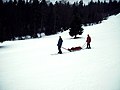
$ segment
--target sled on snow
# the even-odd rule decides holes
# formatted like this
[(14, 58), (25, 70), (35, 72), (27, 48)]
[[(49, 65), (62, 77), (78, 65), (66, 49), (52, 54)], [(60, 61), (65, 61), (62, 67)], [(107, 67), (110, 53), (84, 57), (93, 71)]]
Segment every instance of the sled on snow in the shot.
[(69, 51), (70, 52), (81, 50), (83, 48), (80, 46), (76, 46), (78, 47), (67, 48), (61, 47), (64, 49)]
[(80, 50), (84, 48), (86, 44), (86, 41), (81, 48), (81, 46), (79, 46), (70, 48), (66, 48), (62, 47), (64, 49), (69, 51), (70, 52), (76, 51)]

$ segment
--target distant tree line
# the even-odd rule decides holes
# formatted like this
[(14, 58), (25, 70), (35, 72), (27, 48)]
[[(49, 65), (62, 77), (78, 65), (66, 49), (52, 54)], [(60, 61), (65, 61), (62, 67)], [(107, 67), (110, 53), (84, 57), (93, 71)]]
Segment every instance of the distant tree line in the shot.
[[(91, 25), (101, 23), (101, 21), (112, 15), (116, 15), (116, 14), (120, 13), (120, 1), (113, 0), (109, 0), (109, 2), (103, 1), (105, 2), (102, 2), (98, 0), (98, 2), (93, 2), (93, 0), (92, 0), (87, 4), (89, 5), (85, 5), (82, 0), (78, 2), (74, 2), (73, 4), (70, 4), (69, 1), (64, 0), (58, 1), (56, 1), (54, 5), (52, 2), (44, 0), (38, 1), (40, 0), (11, 0), (4, 2), (1, 0), (0, 1), (0, 42), (2, 42), (8, 40), (22, 39), (27, 38), (28, 35), (30, 39), (31, 38), (34, 38), (41, 37), (41, 33), (45, 33), (45, 35), (48, 35), (55, 34), (58, 32), (64, 31), (70, 28), (73, 30), (69, 32), (71, 36), (76, 35), (76, 33), (82, 34), (83, 30), (81, 27), (83, 24), (84, 26)], [(75, 28), (80, 28), (81, 32), (76, 32), (77, 29), (73, 29)]]

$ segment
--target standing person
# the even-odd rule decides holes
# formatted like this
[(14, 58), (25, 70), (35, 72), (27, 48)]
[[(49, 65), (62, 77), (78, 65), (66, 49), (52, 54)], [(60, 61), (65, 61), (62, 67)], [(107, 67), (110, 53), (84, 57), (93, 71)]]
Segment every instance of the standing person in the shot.
[(87, 49), (91, 49), (90, 45), (91, 39), (91, 38), (88, 33), (87, 37), (87, 41), (86, 39), (87, 45)]
[(58, 49), (58, 53), (61, 54), (62, 54), (61, 48), (63, 41), (61, 37), (62, 36), (59, 36), (58, 45), (57, 43)]

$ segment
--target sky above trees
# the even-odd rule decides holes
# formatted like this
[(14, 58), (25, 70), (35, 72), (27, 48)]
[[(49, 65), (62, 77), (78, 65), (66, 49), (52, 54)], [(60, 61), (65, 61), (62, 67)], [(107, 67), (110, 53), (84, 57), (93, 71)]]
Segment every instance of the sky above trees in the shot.
[[(68, 1), (71, 3), (73, 3), (77, 1), (81, 1), (79, 0), (65, 0)], [(83, 0), (84, 4), (89, 4), (87, 3), (91, 1), (91, 0)], [(54, 3), (56, 1), (61, 1), (59, 0), (49, 0)], [(101, 1), (107, 1), (108, 2), (110, 0), (99, 0)], [(99, 1), (97, 0), (93, 0), (95, 2)], [(120, 0), (115, 0), (117, 1), (118, 1)], [(114, 0), (113, 0), (113, 1), (114, 1)]]
[[(78, 1), (78, 2), (82, 0), (63, 0), (65, 1), (69, 1), (70, 3), (74, 3), (74, 2)], [(47, 1), (51, 1), (49, 2), (55, 3), (55, 1), (62, 1), (60, 0), (45, 0)], [(91, 0), (83, 0), (84, 4), (89, 4), (87, 3), (91, 1)], [(104, 1), (108, 2), (110, 0), (100, 0), (100, 1)], [(95, 2), (99, 1), (98, 0), (93, 0)], [(2, 0), (5, 1), (10, 1), (8, 0)], [(116, 1), (115, 0), (112, 0), (112, 1)], [(117, 1), (118, 1), (120, 0), (116, 0)]]

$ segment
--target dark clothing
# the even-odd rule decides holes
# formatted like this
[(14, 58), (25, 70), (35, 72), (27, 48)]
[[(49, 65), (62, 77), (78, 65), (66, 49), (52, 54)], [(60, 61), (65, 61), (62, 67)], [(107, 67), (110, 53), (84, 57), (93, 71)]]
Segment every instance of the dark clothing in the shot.
[(91, 49), (90, 44), (91, 43), (87, 43), (87, 49)]
[(73, 47), (67, 50), (71, 51), (69, 52), (74, 51), (81, 50), (83, 48), (79, 46), (77, 47)]
[(63, 42), (62, 38), (59, 38), (57, 46), (61, 47), (62, 46), (62, 42)]
[(62, 47), (58, 46), (58, 53), (61, 54), (62, 54), (61, 48)]
[(88, 34), (87, 38), (86, 43), (87, 41), (87, 48), (90, 49), (91, 47), (90, 46), (91, 38)]
[(58, 51), (59, 49), (58, 53), (62, 54), (61, 48), (63, 41), (61, 37), (60, 37), (58, 41), (57, 47), (58, 45)]

